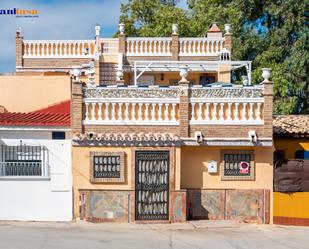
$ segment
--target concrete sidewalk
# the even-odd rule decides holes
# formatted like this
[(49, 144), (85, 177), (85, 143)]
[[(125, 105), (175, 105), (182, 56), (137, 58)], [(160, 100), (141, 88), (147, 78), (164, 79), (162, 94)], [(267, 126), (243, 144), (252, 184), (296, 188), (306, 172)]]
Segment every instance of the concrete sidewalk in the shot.
[(309, 249), (309, 227), (289, 227), (269, 225), (265, 225), (243, 224), (234, 222), (195, 221), (186, 223), (170, 224), (138, 224), (102, 223), (98, 224), (83, 222), (79, 222), (75, 223), (71, 222), (64, 223), (50, 222), (6, 222), (2, 221), (0, 224), (0, 249), (69, 249), (130, 248), (134, 249), (147, 248), (161, 249), (162, 248), (186, 248), (236, 249), (262, 249), (266, 248), (275, 249), (286, 249), (290, 248), (305, 249)]

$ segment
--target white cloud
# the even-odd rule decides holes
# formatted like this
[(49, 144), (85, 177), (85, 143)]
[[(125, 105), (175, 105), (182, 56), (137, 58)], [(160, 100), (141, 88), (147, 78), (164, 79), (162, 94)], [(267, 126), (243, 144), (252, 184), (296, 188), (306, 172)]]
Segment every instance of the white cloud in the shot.
[(118, 20), (121, 2), (128, 2), (125, 0), (80, 0), (76, 1), (72, 0), (65, 1), (55, 0), (40, 2), (32, 0), (26, 1), (21, 1), (13, 0), (0, 3), (0, 9), (11, 9), (15, 8), (34, 9), (38, 9), (40, 13), (38, 18), (16, 18), (15, 16), (5, 15), (0, 16), (1, 31), (0, 36), (0, 72), (10, 72), (15, 71), (15, 31), (17, 26), (22, 26), (22, 34), (25, 39), (88, 39), (94, 37), (94, 27), (96, 23), (101, 23), (101, 37), (110, 37), (117, 29)]

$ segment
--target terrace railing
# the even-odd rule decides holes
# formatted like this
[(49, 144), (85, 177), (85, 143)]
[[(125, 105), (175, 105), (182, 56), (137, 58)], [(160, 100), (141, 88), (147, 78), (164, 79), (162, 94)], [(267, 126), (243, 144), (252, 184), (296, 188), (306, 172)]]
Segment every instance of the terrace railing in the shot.
[[(84, 124), (109, 125), (179, 125), (180, 91), (178, 86), (164, 88), (144, 87), (106, 87), (84, 88), (83, 92), (84, 96), (83, 100), (84, 106)], [(256, 87), (247, 88), (239, 87), (219, 88), (205, 87), (192, 87), (189, 102), (189, 121), (190, 125), (208, 124), (217, 125), (260, 125), (264, 123), (263, 116), (264, 99), (262, 96), (262, 87)]]
[(24, 40), (24, 51), (23, 58), (94, 58), (95, 44), (94, 40)]

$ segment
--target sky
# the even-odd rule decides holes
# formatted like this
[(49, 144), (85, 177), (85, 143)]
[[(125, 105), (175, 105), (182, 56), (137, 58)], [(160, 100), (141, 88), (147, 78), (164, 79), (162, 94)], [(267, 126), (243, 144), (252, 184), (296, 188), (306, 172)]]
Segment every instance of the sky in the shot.
[[(17, 27), (21, 27), (24, 39), (34, 40), (39, 39), (47, 40), (68, 39), (92, 39), (94, 36), (94, 27), (97, 22), (101, 25), (100, 37), (111, 37), (116, 31), (118, 27), (118, 19), (120, 12), (120, 5), (128, 0), (8, 0), (0, 0), (0, 10), (4, 10), (17, 8), (22, 9), (36, 9), (40, 12), (39, 17), (33, 18), (18, 18), (13, 15), (0, 15), (0, 73), (7, 73), (15, 71), (15, 33)], [(185, 7), (185, 0), (181, 0), (177, 7)]]

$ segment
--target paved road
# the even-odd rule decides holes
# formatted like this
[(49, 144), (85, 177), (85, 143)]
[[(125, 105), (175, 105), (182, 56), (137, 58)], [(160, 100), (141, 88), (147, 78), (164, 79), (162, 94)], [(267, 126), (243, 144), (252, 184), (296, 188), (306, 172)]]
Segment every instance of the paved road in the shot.
[(262, 249), (284, 249), (288, 248), (303, 249), (309, 249), (309, 227), (284, 227), (265, 225), (243, 225), (219, 223), (220, 224), (202, 222), (170, 225), (143, 225), (111, 224), (65, 223), (30, 223), (8, 222), (0, 222), (0, 249), (89, 249), (130, 248), (134, 249), (145, 248), (152, 248), (157, 249), (166, 248), (170, 249), (175, 248), (182, 248), (187, 249), (198, 248), (227, 249), (231, 248), (235, 249), (249, 249), (253, 248)]

